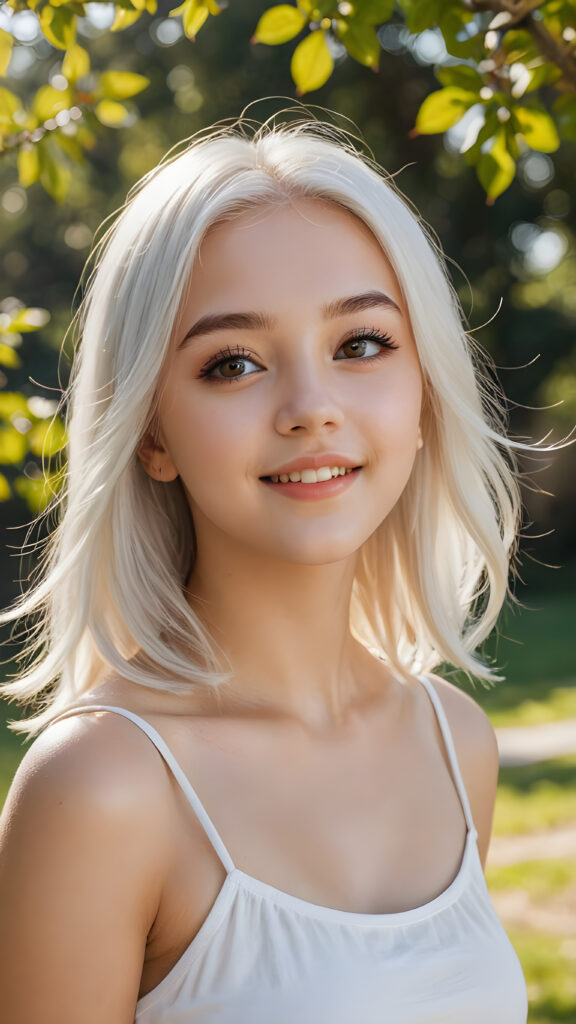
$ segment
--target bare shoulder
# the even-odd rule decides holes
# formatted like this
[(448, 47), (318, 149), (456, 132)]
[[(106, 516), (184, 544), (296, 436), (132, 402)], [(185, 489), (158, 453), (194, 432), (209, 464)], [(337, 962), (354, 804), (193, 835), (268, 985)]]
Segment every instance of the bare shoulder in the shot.
[(452, 683), (434, 674), (429, 674), (447, 717), (478, 835), (478, 844), (482, 863), (485, 864), (490, 840), (499, 769), (499, 756), (496, 733), (487, 715), (474, 698)]
[[(47, 728), (27, 751), (16, 774), (8, 799), (8, 813), (14, 802), (42, 812), (48, 807), (62, 807), (64, 811), (85, 820), (96, 814), (115, 815), (119, 811), (130, 814), (134, 824), (144, 806), (157, 814), (165, 804), (167, 781), (158, 753), (145, 735), (131, 723), (118, 715), (101, 712), (84, 713), (56, 722)], [(147, 827), (143, 818), (142, 827)]]
[[(54, 723), (37, 739), (24, 757), (11, 788), (0, 822), (0, 983), (13, 1021), (37, 1020), (66, 1024), (82, 1019), (87, 1024), (105, 1019), (112, 1024), (133, 1020), (147, 936), (160, 902), (170, 833), (168, 777), (152, 744), (130, 723), (113, 714), (85, 714)], [(33, 987), (25, 983), (22, 964), (35, 980)]]

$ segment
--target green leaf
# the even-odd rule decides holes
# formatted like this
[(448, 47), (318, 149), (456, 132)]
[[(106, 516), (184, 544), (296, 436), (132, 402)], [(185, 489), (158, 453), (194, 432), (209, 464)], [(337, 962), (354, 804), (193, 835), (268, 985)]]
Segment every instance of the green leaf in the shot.
[(203, 0), (187, 0), (182, 4), (169, 12), (169, 17), (182, 15), (183, 25), (184, 31), (187, 37), (194, 41), (197, 33), (204, 24), (211, 12), (208, 2), (203, 2)]
[(48, 310), (38, 307), (20, 309), (19, 311), (13, 318), (8, 329), (9, 332), (25, 333), (37, 330), (44, 326), (51, 319)]
[(19, 476), (14, 481), (14, 491), (24, 499), (32, 512), (36, 513), (45, 509), (58, 491), (61, 485), (62, 479), (58, 474), (41, 475), (34, 478)]
[(297, 7), (311, 19), (319, 22), (324, 16), (329, 16), (334, 9), (335, 5), (334, 0), (298, 0)]
[(12, 392), (0, 391), (0, 418), (9, 421), (13, 415), (19, 415), (28, 416), (27, 398), (22, 394), (17, 392)]
[(71, 179), (71, 169), (58, 157), (57, 152), (40, 142), (37, 146), (40, 165), (40, 182), (47, 193), (58, 203), (62, 203), (67, 196)]
[(484, 54), (484, 32), (476, 31), (471, 36), (467, 34), (466, 27), (473, 18), (473, 12), (467, 10), (465, 6), (459, 1), (455, 4), (445, 4), (440, 10), (437, 23), (442, 32), (448, 52), (456, 57), (471, 58), (477, 62), (481, 60)]
[(559, 128), (563, 138), (572, 141), (576, 141), (576, 96), (573, 94), (564, 94), (555, 101), (553, 108), (556, 114)]
[(75, 83), (78, 79), (83, 77), (89, 73), (90, 69), (90, 58), (88, 53), (84, 48), (79, 45), (75, 45), (67, 51), (63, 60), (62, 69), (63, 76), (71, 83)]
[(321, 28), (312, 32), (298, 44), (291, 59), (291, 71), (292, 77), (297, 87), (297, 94), (300, 96), (306, 93), (320, 88), (329, 78), (333, 69), (333, 60), (329, 49), (327, 45), (325, 33)]
[(543, 109), (523, 107), (515, 107), (513, 113), (519, 131), (524, 137), (532, 149), (545, 153), (557, 151), (560, 143), (556, 126), (551, 116)]
[(4, 475), (0, 472), (0, 502), (8, 500), (11, 496), (11, 490), (8, 481)]
[(76, 38), (76, 15), (66, 7), (55, 7), (48, 4), (42, 8), (39, 16), (40, 24), (43, 33), (47, 40), (57, 48), (67, 50), (75, 44)]
[(5, 76), (7, 72), (12, 52), (13, 38), (11, 34), (0, 28), (0, 76)]
[(18, 355), (12, 347), (4, 343), (0, 343), (0, 364), (9, 368), (17, 368), (21, 365), (21, 361)]
[(85, 159), (83, 149), (79, 142), (77, 137), (64, 135), (61, 131), (55, 137), (55, 141), (61, 150), (76, 163), (82, 163)]
[(539, 89), (543, 86), (553, 84), (562, 77), (563, 72), (560, 68), (550, 63), (540, 61), (533, 66), (529, 67), (530, 79), (526, 92), (533, 92)]
[(63, 423), (60, 418), (53, 418), (55, 419), (42, 421), (34, 426), (33, 426), (28, 435), (29, 449), (35, 455), (47, 458), (51, 458), (65, 446), (67, 440), (66, 431)]
[(478, 92), (484, 84), (484, 80), (478, 71), (474, 68), (465, 64), (459, 64), (441, 68), (436, 72), (436, 76), (443, 86), (456, 86), (465, 90), (474, 92)]
[(17, 160), (19, 184), (23, 187), (28, 187), (38, 180), (40, 172), (40, 168), (37, 150), (34, 144), (24, 144), (19, 147)]
[(131, 97), (139, 93), (151, 83), (148, 78), (144, 76), (133, 72), (113, 71), (106, 71), (101, 74), (97, 89), (95, 94), (97, 98), (103, 97), (112, 100), (123, 100)]
[(109, 99), (105, 99), (96, 104), (95, 113), (100, 123), (108, 127), (120, 127), (126, 119), (127, 113), (126, 107), (122, 104)]
[(380, 43), (375, 29), (371, 25), (361, 23), (355, 20), (346, 21), (345, 19), (339, 19), (337, 23), (337, 34), (351, 57), (360, 63), (376, 70), (378, 67), (381, 51)]
[(26, 454), (28, 449), (28, 443), (27, 438), (18, 432), (12, 425), (0, 428), (0, 465), (18, 464), (22, 461)]
[(506, 64), (509, 65), (518, 61), (526, 63), (534, 59), (538, 59), (540, 55), (539, 51), (532, 38), (529, 32), (523, 29), (512, 29), (505, 34), (500, 47), (506, 58)]
[(354, 9), (354, 16), (358, 21), (371, 26), (378, 26), (383, 24), (389, 20), (394, 12), (395, 4), (394, 0), (356, 0), (352, 5)]
[(123, 30), (136, 22), (143, 12), (140, 10), (128, 10), (117, 7), (114, 21), (111, 27), (110, 31), (114, 32)]
[(429, 0), (400, 0), (400, 6), (404, 12), (407, 27), (410, 32), (417, 34), (437, 23), (436, 10), (437, 5)]
[(277, 45), (287, 42), (299, 34), (307, 23), (307, 18), (303, 12), (288, 4), (281, 4), (266, 10), (259, 20), (252, 38), (252, 42), (261, 43), (268, 45)]
[(57, 89), (50, 85), (43, 85), (37, 91), (32, 102), (31, 110), (35, 117), (42, 123), (52, 118), (59, 112), (63, 110), (68, 109), (73, 105), (72, 95), (69, 89), (63, 91)]
[(458, 122), (469, 108), (478, 101), (478, 94), (455, 86), (448, 86), (440, 90), (432, 93), (425, 99), (418, 112), (415, 125), (416, 134), (434, 134), (446, 131)]
[(496, 136), (492, 148), (489, 153), (482, 154), (477, 164), (477, 173), (479, 180), (486, 192), (488, 205), (492, 205), (495, 199), (506, 190), (514, 179), (516, 165), (507, 148), (505, 130), (500, 130)]
[(22, 107), (21, 101), (15, 94), (4, 88), (0, 88), (0, 125), (4, 124), (8, 126), (12, 125), (14, 116)]

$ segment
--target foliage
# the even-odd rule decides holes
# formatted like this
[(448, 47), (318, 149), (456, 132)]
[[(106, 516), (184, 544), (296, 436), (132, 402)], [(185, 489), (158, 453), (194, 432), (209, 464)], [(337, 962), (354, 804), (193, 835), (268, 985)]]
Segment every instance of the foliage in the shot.
[[(345, 3), (338, 5), (339, 36), (328, 5), (323, 3), (319, 22), (309, 7), (288, 2), (284, 27), (261, 20), (272, 5), (264, 0), (231, 4), (217, 17), (215, 4), (206, 7), (194, 47), (182, 30), (193, 26), (175, 0), (133, 4), (128, 0), (75, 7), (75, 43), (64, 50), (39, 33), (44, 0), (33, 9), (25, 2), (0, 7), (0, 67), (8, 73), (0, 112), (11, 106), (5, 92), (15, 95), (22, 112), (56, 102), (57, 96), (77, 100), (36, 125), (35, 134), (11, 131), (0, 113), (0, 199), (5, 294), (21, 295), (29, 306), (48, 306), (53, 314), (39, 341), (30, 338), (25, 368), (9, 370), (11, 391), (29, 395), (28, 376), (56, 388), (55, 355), (69, 322), (70, 301), (97, 225), (122, 204), (128, 188), (159, 161), (175, 143), (221, 118), (234, 117), (257, 96), (283, 96), (297, 47), (314, 36), (325, 44), (334, 70), (322, 88), (321, 102), (364, 130), (380, 163), (401, 172), (401, 186), (439, 234), (447, 251), (466, 268), (471, 285), (456, 271), (453, 279), (472, 324), (489, 323), (478, 338), (502, 366), (526, 366), (503, 380), (512, 400), (521, 404), (513, 411), (512, 430), (525, 436), (542, 436), (551, 421), (568, 431), (573, 424), (573, 318), (576, 313), (571, 282), (576, 267), (569, 195), (572, 187), (569, 141), (550, 157), (519, 141), (515, 183), (489, 212), (482, 207), (475, 171), (458, 151), (468, 118), (476, 118), (478, 104), (468, 107), (459, 121), (445, 132), (407, 134), (423, 118), (417, 112), (429, 98), (450, 87), (474, 94), (489, 73), (475, 58), (443, 55), (420, 60), (419, 41), (444, 40), (448, 22), (434, 26), (425, 11), (443, 15), (444, 5), (421, 0), (419, 21), (408, 27), (405, 5), (358, 0), (355, 13), (364, 15), (370, 32), (362, 33)], [(560, 528), (559, 538), (572, 537), (570, 471), (563, 471), (558, 487), (545, 481), (559, 496), (555, 503), (540, 503), (537, 516), (541, 529)], [(519, 248), (515, 237), (524, 231), (565, 246), (566, 253), (548, 271), (530, 269), (530, 247)], [(560, 71), (555, 82), (544, 83), (515, 101), (519, 107), (530, 107), (536, 98), (549, 110), (562, 85), (562, 100), (571, 100), (574, 92), (560, 81)], [(544, 417), (523, 413), (521, 407), (565, 403)], [(487, 27), (497, 11), (481, 11), (467, 25)], [(30, 43), (18, 34), (18, 25), (27, 21), (38, 32)], [(110, 74), (126, 76), (128, 86), (148, 84), (130, 96)], [(499, 31), (502, 46), (517, 33), (526, 27), (517, 24)], [(321, 75), (326, 48), (316, 51), (316, 75)], [(488, 155), (490, 140), (480, 143), (481, 155), (496, 160), (500, 150)], [(560, 110), (569, 136), (570, 108), (567, 102)], [(251, 43), (259, 26), (270, 41)], [(573, 542), (560, 539), (553, 560)], [(62, 200), (46, 204), (45, 186)], [(481, 170), (487, 182), (492, 171), (489, 158)], [(3, 518), (13, 515), (11, 501), (2, 506)], [(544, 174), (543, 185), (531, 176), (533, 167)], [(279, 104), (262, 102), (263, 117)], [(190, 20), (203, 5), (188, 5)], [(503, 309), (490, 324), (502, 295)], [(289, 39), (296, 23), (300, 33)], [(509, 77), (516, 83), (518, 68)]]
[[(460, 152), (475, 167), (490, 204), (509, 187), (515, 176), (519, 155), (529, 149), (550, 154), (558, 148), (561, 138), (576, 140), (576, 0), (398, 0), (301, 0), (271, 6), (260, 15), (251, 42), (276, 47), (297, 40), (289, 66), (298, 96), (317, 90), (327, 83), (342, 54), (377, 72), (382, 54), (380, 28), (399, 19), (410, 34), (439, 33), (446, 52), (436, 71), (441, 88), (424, 99), (416, 118), (412, 135), (445, 133), (468, 118)], [(68, 192), (72, 165), (94, 146), (98, 126), (117, 128), (127, 123), (131, 109), (124, 104), (148, 85), (147, 77), (124, 71), (91, 72), (88, 52), (76, 42), (77, 21), (88, 13), (85, 0), (6, 0), (10, 10), (34, 10), (45, 38), (63, 54), (58, 85), (42, 85), (27, 105), (12, 90), (0, 88), (0, 152), (17, 149), (19, 181), (25, 188), (37, 181), (60, 203)], [(217, 0), (188, 0), (169, 11), (169, 17), (181, 17), (186, 36), (193, 41), (210, 17), (221, 13)], [(116, 12), (109, 31), (116, 32), (134, 24), (143, 14), (155, 14), (158, 0), (107, 0)], [(0, 74), (7, 74), (13, 37), (0, 30)]]
[[(64, 424), (56, 412), (58, 404), (37, 395), (27, 397), (20, 392), (0, 390), (0, 464), (10, 476), (0, 473), (0, 502), (7, 501), (14, 492), (22, 497), (33, 512), (42, 510), (59, 488), (62, 477), (55, 465), (58, 454), (64, 446), (66, 439)], [(17, 350), (22, 341), (22, 333), (36, 331), (48, 321), (49, 313), (41, 308), (27, 308), (13, 299), (0, 305), (0, 337), (0, 364), (10, 370), (21, 365)]]

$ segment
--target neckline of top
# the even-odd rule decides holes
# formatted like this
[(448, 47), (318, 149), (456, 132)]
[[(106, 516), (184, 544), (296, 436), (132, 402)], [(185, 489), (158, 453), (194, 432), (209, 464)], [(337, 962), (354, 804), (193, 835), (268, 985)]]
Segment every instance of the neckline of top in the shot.
[(268, 901), (295, 911), (303, 915), (346, 924), (366, 926), (393, 926), (423, 920), (455, 902), (465, 885), (472, 861), (475, 856), (479, 860), (477, 841), (478, 834), (475, 827), (468, 827), (463, 854), (458, 871), (447, 887), (439, 894), (423, 904), (403, 911), (382, 913), (367, 913), (344, 910), (314, 903), (275, 887), (235, 867), (227, 874), (223, 887), (231, 883), (262, 897)]

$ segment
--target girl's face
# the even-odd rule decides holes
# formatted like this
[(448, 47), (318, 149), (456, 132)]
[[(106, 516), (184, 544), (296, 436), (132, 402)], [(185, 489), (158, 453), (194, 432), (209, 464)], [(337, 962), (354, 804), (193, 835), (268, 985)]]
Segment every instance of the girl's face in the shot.
[[(251, 211), (211, 229), (202, 244), (174, 337), (174, 345), (159, 398), (159, 445), (146, 438), (139, 455), (151, 476), (164, 481), (180, 476), (191, 506), (200, 554), (225, 544), (284, 561), (308, 565), (334, 562), (355, 553), (383, 521), (398, 500), (408, 480), (417, 451), (422, 392), (421, 370), (407, 312), (392, 268), (370, 231), (350, 213), (325, 201), (301, 198), (294, 203)], [(353, 472), (317, 482), (275, 482), (272, 478), (312, 466), (317, 468), (355, 467)]]

